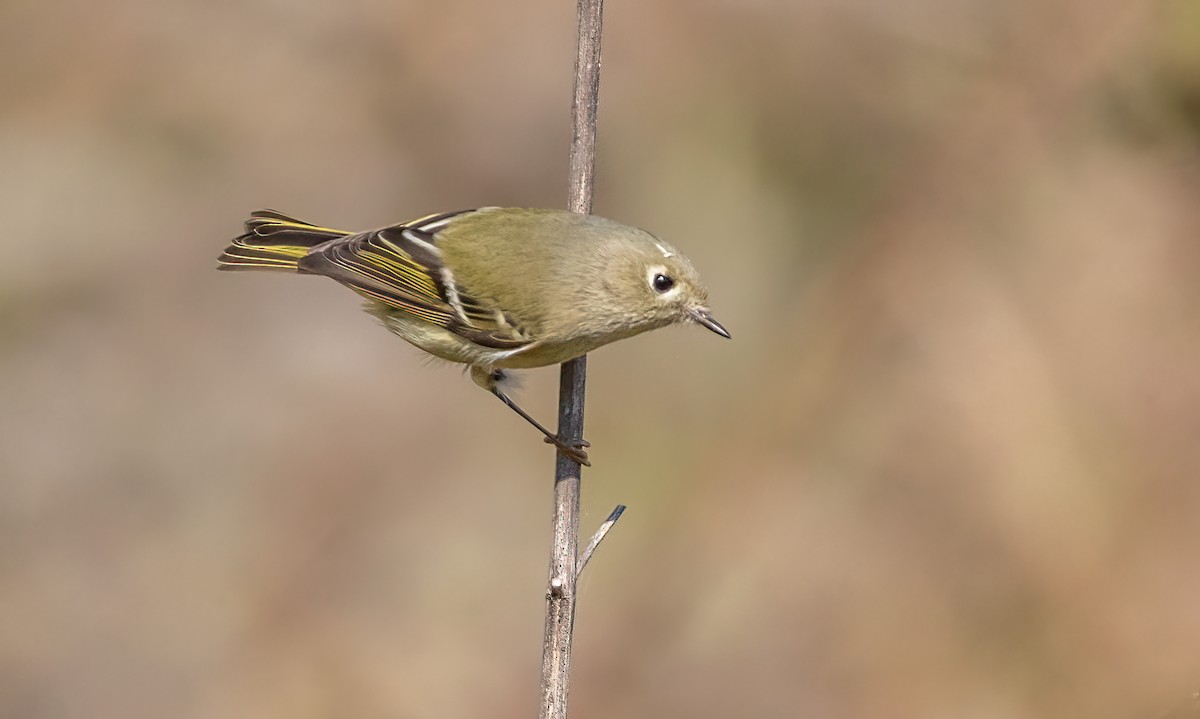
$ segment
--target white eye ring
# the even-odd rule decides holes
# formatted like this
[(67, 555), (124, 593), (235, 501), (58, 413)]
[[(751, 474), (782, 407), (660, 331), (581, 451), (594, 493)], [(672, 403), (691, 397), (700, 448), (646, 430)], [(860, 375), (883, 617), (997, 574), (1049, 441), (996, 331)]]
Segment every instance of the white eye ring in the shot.
[(653, 291), (660, 296), (664, 297), (674, 295), (678, 290), (678, 284), (674, 278), (669, 274), (666, 267), (662, 266), (653, 266), (648, 269), (647, 276), (647, 280), (648, 284)]

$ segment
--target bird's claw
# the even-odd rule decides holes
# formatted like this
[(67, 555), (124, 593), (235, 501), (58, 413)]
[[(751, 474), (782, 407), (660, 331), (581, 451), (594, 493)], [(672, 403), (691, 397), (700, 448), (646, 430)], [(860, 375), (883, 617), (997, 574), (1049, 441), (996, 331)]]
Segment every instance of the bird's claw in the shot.
[(591, 446), (589, 442), (581, 438), (569, 440), (564, 440), (560, 438), (547, 436), (543, 439), (547, 443), (556, 446), (563, 455), (584, 466), (591, 466), (587, 453), (584, 448)]

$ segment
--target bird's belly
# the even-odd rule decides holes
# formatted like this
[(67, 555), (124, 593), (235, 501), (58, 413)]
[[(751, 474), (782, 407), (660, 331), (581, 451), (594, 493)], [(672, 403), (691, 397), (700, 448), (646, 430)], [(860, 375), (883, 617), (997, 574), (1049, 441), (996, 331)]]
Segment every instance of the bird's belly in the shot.
[(557, 341), (537, 340), (525, 348), (513, 349), (496, 349), (477, 344), (445, 328), (381, 306), (368, 305), (367, 310), (381, 319), (388, 329), (427, 353), (448, 361), (473, 365), (510, 369), (527, 369), (562, 363), (583, 355), (611, 342), (633, 336), (654, 327), (640, 326), (577, 336)]
[(620, 331), (610, 331), (600, 334), (579, 336), (568, 340), (553, 342), (543, 340), (536, 342), (530, 348), (496, 360), (493, 365), (501, 368), (518, 369), (533, 368), (562, 363), (583, 355), (612, 342), (639, 334), (651, 328), (647, 327), (635, 327)]
[(561, 363), (580, 356), (594, 349), (604, 343), (567, 342), (567, 343), (541, 344), (496, 361), (494, 365), (501, 368), (516, 369), (523, 369), (541, 367)]
[(452, 362), (470, 364), (479, 363), (488, 350), (457, 335), (445, 328), (413, 318), (404, 313), (392, 311), (385, 308), (378, 310), (368, 305), (368, 311), (380, 318), (387, 329), (422, 350), (436, 357)]

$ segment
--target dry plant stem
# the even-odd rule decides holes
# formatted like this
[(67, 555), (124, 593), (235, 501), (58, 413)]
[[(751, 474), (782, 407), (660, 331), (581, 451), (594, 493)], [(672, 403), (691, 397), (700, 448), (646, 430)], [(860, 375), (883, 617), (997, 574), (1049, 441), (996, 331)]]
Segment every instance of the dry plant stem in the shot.
[(590, 559), (592, 555), (614, 524), (615, 524), (626, 509), (626, 505), (617, 505), (604, 522), (600, 526), (579, 558), (576, 570), (576, 579), (580, 576)]
[[(577, 570), (581, 466), (560, 452), (556, 456), (554, 538), (550, 562), (544, 642), (540, 719), (566, 719)], [(572, 106), (573, 136), (570, 157), (568, 208), (575, 213), (589, 214), (592, 207), (603, 0), (577, 0), (578, 34), (574, 97)], [(559, 437), (565, 440), (581, 439), (583, 432), (586, 356), (563, 364), (560, 378)]]

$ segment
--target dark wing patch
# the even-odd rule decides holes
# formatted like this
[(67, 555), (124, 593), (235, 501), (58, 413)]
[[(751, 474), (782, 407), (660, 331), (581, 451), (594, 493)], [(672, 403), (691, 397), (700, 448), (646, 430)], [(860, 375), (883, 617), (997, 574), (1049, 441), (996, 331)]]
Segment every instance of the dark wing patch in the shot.
[(530, 343), (530, 339), (505, 313), (487, 307), (457, 286), (453, 275), (445, 270), (437, 244), (436, 232), (459, 212), (427, 217), (414, 222), (338, 238), (314, 247), (313, 251), (299, 260), (299, 267), (302, 271), (329, 276), (369, 299), (443, 327), (476, 344), (495, 349), (517, 349)]
[(436, 269), (418, 262), (398, 245), (380, 240), (381, 231), (372, 231), (350, 236), (317, 249), (300, 260), (299, 265), (303, 271), (329, 276), (368, 298), (409, 313), (432, 323), (445, 326), (454, 318), (453, 308), (446, 302), (435, 278)]

